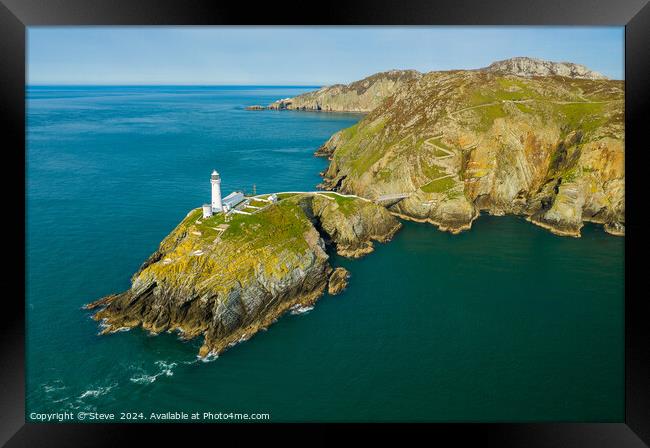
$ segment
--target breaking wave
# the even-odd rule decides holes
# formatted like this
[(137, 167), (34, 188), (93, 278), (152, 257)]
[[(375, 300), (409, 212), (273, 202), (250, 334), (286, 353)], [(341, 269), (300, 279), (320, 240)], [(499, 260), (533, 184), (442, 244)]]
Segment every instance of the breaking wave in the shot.
[(313, 310), (314, 306), (306, 306), (296, 305), (291, 308), (290, 313), (292, 315), (298, 315), (307, 313), (312, 310)]
[(198, 354), (197, 356), (197, 360), (202, 361), (200, 362), (206, 363), (214, 361), (219, 358), (219, 355), (213, 352), (211, 352), (206, 355), (207, 356), (201, 357)]
[(174, 362), (156, 361), (155, 364), (160, 370), (154, 374), (148, 374), (144, 373), (130, 378), (130, 381), (137, 384), (150, 384), (156, 381), (159, 377), (164, 375), (169, 377), (173, 376), (173, 370), (178, 364)]
[(90, 389), (83, 392), (79, 397), (79, 399), (81, 399), (89, 397), (98, 397), (106, 394), (110, 392), (113, 388), (117, 386), (117, 382), (108, 386), (101, 386), (94, 389)]

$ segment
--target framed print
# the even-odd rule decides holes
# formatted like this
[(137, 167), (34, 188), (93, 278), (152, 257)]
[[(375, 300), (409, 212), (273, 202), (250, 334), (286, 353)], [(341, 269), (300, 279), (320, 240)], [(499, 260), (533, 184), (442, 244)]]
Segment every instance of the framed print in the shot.
[(216, 5), (209, 2), (1, 1), (2, 93), (5, 130), (5, 213), (12, 250), (5, 251), (11, 289), (5, 293), (1, 384), (3, 409), (1, 441), (9, 446), (118, 446), (140, 437), (169, 439), (180, 434), (239, 434), (252, 424), (261, 436), (281, 429), (317, 431), (372, 424), (372, 432), (424, 431), (428, 438), (502, 446), (643, 446), (650, 440), (648, 396), (647, 302), (643, 293), (642, 211), (650, 10), (645, 1), (556, 3), (500, 1), (489, 6), (478, 2), (332, 3), (315, 16), (299, 6)]

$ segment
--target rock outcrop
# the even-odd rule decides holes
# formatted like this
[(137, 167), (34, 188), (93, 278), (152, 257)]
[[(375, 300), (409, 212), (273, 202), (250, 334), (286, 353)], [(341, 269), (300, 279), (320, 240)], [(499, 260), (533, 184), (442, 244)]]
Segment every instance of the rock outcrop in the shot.
[[(159, 248), (141, 267), (133, 277), (131, 288), (123, 293), (110, 295), (88, 305), (87, 309), (101, 308), (93, 317), (102, 322), (103, 334), (138, 326), (155, 333), (178, 330), (182, 338), (190, 339), (203, 335), (204, 341), (199, 353), (201, 357), (218, 354), (237, 342), (249, 338), (260, 329), (269, 325), (291, 307), (312, 305), (328, 287), (333, 295), (345, 287), (347, 276), (330, 266), (325, 241), (319, 232), (321, 228), (346, 230), (322, 235), (343, 253), (350, 247), (371, 247), (371, 239), (386, 241), (394, 232), (395, 219), (380, 206), (355, 198), (346, 198), (345, 209), (351, 214), (342, 216), (335, 212), (336, 207), (319, 204), (335, 200), (311, 194), (284, 195), (278, 203), (270, 205), (251, 215), (235, 214), (229, 222), (225, 222), (222, 213), (203, 220), (201, 209), (195, 209), (162, 241)], [(381, 235), (382, 228), (391, 234)]]
[[(601, 222), (609, 233), (620, 235), (624, 233), (624, 90), (622, 81), (581, 78), (597, 76), (583, 71), (574, 76), (531, 76), (539, 70), (525, 69), (526, 76), (503, 73), (511, 64), (498, 63), (487, 70), (431, 72), (401, 88), (355, 125), (337, 133), (317, 151), (317, 155), (329, 157), (330, 165), (324, 173), (323, 187), (376, 200), (386, 199), (389, 210), (404, 218), (436, 224), (440, 229), (456, 233), (468, 229), (480, 213), (524, 215), (532, 222), (561, 235), (579, 236), (584, 221)], [(549, 67), (549, 73), (564, 73), (560, 68), (567, 64)]]
[(328, 285), (328, 293), (331, 295), (336, 295), (343, 291), (347, 287), (350, 274), (346, 269), (341, 267), (337, 267), (332, 273), (329, 278)]
[(543, 76), (557, 76), (568, 77), (576, 79), (580, 79), (603, 80), (608, 78), (603, 75), (589, 69), (583, 65), (566, 62), (555, 62), (526, 57), (516, 57), (509, 59), (495, 62), (491, 64), (483, 70), (489, 71), (502, 74), (507, 74), (524, 77)]
[(370, 201), (336, 195), (315, 195), (312, 200), (312, 211), (318, 219), (325, 238), (334, 243), (337, 253), (345, 257), (358, 258), (373, 251), (373, 241), (386, 242), (401, 228), (401, 223), (383, 207), (378, 206)]

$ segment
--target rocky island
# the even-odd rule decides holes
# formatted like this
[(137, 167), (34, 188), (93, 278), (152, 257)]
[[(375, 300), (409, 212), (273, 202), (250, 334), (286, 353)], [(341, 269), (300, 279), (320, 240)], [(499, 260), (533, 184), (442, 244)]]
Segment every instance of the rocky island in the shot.
[(102, 322), (103, 334), (139, 326), (151, 332), (178, 331), (183, 339), (205, 337), (198, 356), (216, 355), (239, 341), (247, 339), (291, 308), (311, 305), (328, 289), (330, 294), (339, 293), (347, 284), (348, 272), (342, 268), (332, 269), (326, 247), (331, 247), (344, 256), (357, 257), (372, 251), (373, 241), (388, 241), (401, 226), (400, 222), (382, 207), (364, 199), (331, 193), (278, 194), (278, 202), (265, 202), (265, 195), (257, 196), (246, 202), (251, 214), (237, 213), (228, 218), (223, 212), (204, 219), (200, 207), (191, 211), (133, 276), (131, 288), (123, 293), (111, 295), (87, 305), (87, 309), (99, 308), (92, 318)]
[[(497, 215), (510, 214), (525, 216), (528, 220), (557, 234), (578, 237), (585, 221), (603, 224), (607, 233), (624, 235), (624, 82), (611, 80), (578, 64), (552, 62), (529, 58), (514, 58), (496, 62), (482, 69), (428, 72), (388, 72), (394, 75), (379, 74), (345, 86), (334, 86), (273, 103), (270, 108), (308, 110), (370, 111), (358, 124), (334, 134), (315, 154), (331, 159), (321, 187), (331, 190), (354, 194), (382, 202), (393, 213), (405, 219), (431, 223), (453, 233), (468, 229), (481, 212)], [(368, 102), (367, 92), (375, 91), (374, 101)]]

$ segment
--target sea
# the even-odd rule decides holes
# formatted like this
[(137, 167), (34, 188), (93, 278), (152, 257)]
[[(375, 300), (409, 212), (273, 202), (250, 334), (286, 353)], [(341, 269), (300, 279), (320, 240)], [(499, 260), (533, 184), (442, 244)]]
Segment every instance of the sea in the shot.
[(224, 195), (234, 190), (264, 192), (314, 190), (328, 161), (312, 155), (332, 134), (359, 121), (360, 114), (282, 111), (246, 111), (246, 105), (265, 104), (314, 89), (305, 86), (31, 86), (27, 87), (26, 218), (26, 420), (37, 421), (43, 414), (69, 412), (76, 421), (89, 413), (113, 413), (115, 422), (154, 421), (152, 414), (183, 418), (183, 412), (202, 421), (246, 421), (246, 415), (272, 422), (374, 422), (389, 421), (458, 422), (583, 421), (620, 422), (624, 417), (624, 238), (607, 235), (600, 226), (586, 224), (581, 238), (558, 237), (517, 217), (480, 216), (470, 231), (454, 236), (426, 224), (407, 222), (395, 238), (362, 259), (348, 260), (331, 253), (331, 265), (347, 267), (351, 274), (349, 286), (340, 296), (323, 296), (313, 307), (283, 316), (267, 330), (207, 361), (196, 358), (201, 340), (180, 341), (177, 334), (152, 335), (138, 328), (100, 337), (100, 327), (81, 306), (106, 295), (129, 289), (131, 276), (189, 210), (209, 201), (211, 170), (220, 171)]

